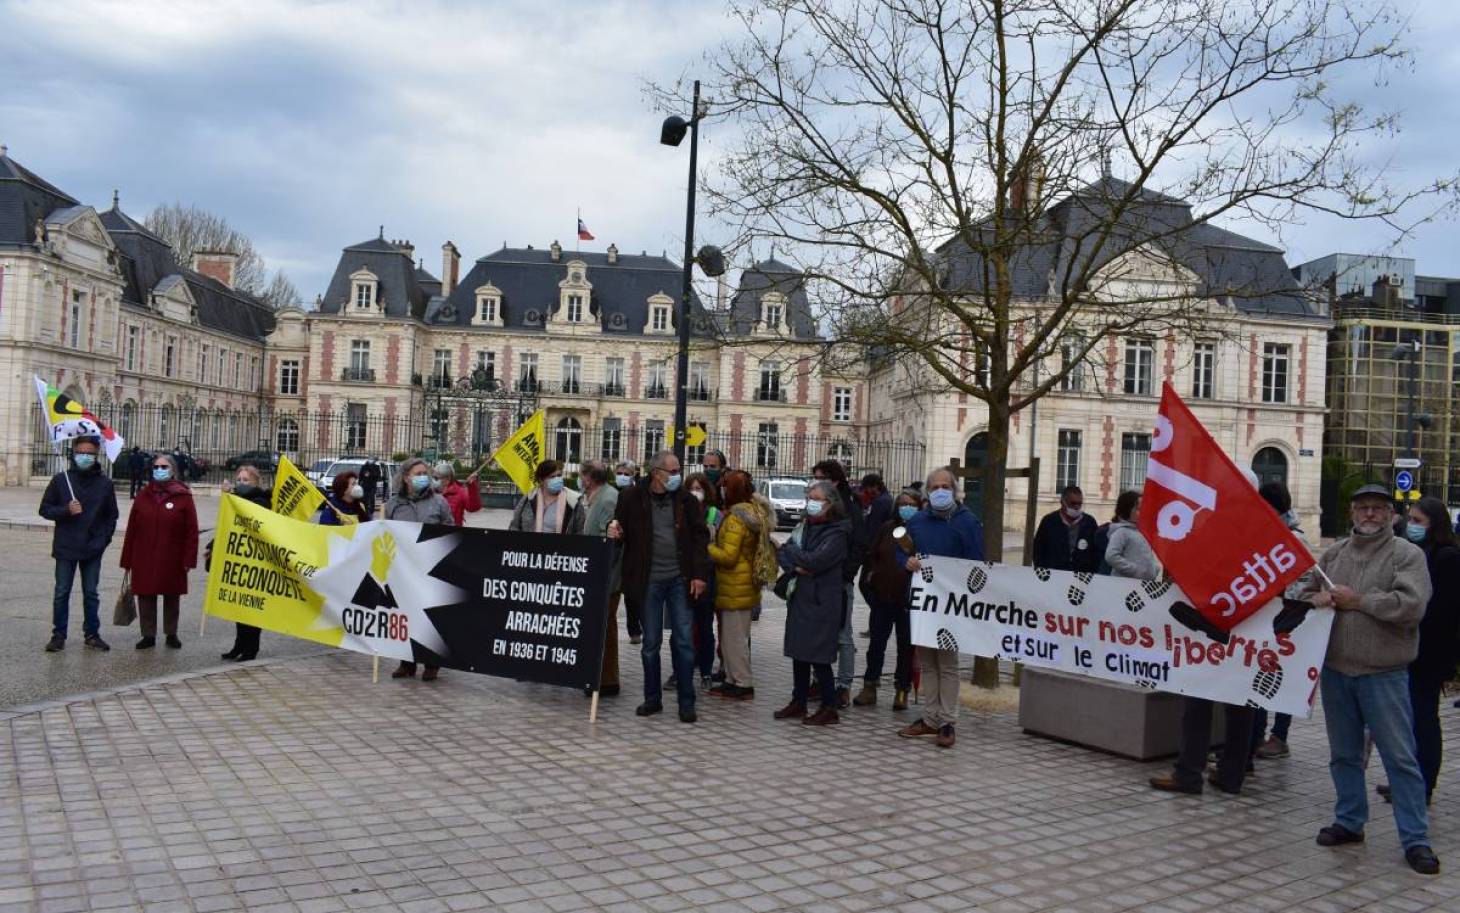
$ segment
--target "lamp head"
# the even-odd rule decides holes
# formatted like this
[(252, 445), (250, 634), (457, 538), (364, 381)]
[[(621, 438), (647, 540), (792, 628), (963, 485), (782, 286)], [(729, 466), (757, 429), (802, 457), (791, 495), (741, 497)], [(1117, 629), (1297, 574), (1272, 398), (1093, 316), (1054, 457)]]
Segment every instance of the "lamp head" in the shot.
[(701, 247), (694, 257), (696, 261), (707, 276), (712, 277), (717, 277), (725, 273), (727, 268), (726, 259), (722, 250), (712, 245), (706, 245)]
[(663, 120), (660, 139), (661, 144), (669, 146), (677, 146), (681, 143), (689, 129), (689, 123), (683, 118), (677, 115), (672, 115)]

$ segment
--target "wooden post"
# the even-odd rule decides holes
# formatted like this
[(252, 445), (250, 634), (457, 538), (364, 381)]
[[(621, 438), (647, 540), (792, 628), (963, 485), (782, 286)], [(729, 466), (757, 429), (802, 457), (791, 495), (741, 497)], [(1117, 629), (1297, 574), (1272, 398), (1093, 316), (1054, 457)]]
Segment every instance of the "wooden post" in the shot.
[(590, 712), (590, 723), (596, 723), (600, 693), (598, 690), (594, 690), (591, 697)]
[(200, 615), (199, 636), (201, 640), (205, 633), (207, 613), (205, 609)]
[(373, 657), (372, 674), (372, 684), (377, 684), (379, 679), (380, 659), (378, 655)]

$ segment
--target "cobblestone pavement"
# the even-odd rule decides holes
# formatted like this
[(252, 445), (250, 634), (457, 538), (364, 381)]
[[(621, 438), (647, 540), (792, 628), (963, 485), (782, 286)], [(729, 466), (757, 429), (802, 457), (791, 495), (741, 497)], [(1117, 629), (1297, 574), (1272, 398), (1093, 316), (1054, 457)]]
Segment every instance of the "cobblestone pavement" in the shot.
[[(789, 669), (778, 650), (783, 613), (770, 609), (754, 629), (759, 697), (748, 704), (702, 699), (700, 723), (683, 726), (672, 714), (636, 719), (637, 662), (626, 664), (625, 695), (604, 701), (599, 723), (587, 723), (587, 702), (576, 692), (448, 671), (435, 683), (369, 680), (369, 659), (335, 652), (182, 676), (55, 704), (0, 720), (0, 909), (8, 911), (411, 911), (959, 911), (1460, 910), (1460, 777), (1452, 760), (1434, 805), (1432, 834), (1446, 874), (1426, 879), (1405, 868), (1387, 807), (1377, 802), (1365, 845), (1334, 851), (1313, 844), (1332, 802), (1321, 723), (1297, 721), (1289, 760), (1265, 762), (1243, 797), (1158, 795), (1143, 784), (1165, 764), (1141, 764), (1023, 735), (1011, 714), (964, 714), (953, 751), (897, 739), (894, 729), (914, 715), (880, 707), (848, 711), (841, 726), (814, 729), (770, 718), (788, 690)], [(1460, 721), (1447, 704), (1446, 727), (1454, 745)]]

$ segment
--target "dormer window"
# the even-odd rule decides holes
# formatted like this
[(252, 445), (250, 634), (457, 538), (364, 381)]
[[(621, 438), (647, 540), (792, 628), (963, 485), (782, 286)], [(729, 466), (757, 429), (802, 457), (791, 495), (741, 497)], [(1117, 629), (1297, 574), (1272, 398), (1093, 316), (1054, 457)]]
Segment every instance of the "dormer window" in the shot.
[(651, 324), (651, 329), (656, 332), (666, 332), (668, 329), (668, 322), (669, 308), (666, 306), (657, 306), (652, 309)]
[(774, 333), (785, 329), (786, 299), (781, 294), (773, 292), (762, 297), (762, 306), (761, 323), (764, 330)]
[(674, 331), (674, 321), (673, 310), (676, 300), (661, 291), (647, 299), (647, 319), (642, 331), (646, 334), (667, 334)]
[(501, 291), (489, 283), (475, 289), (476, 309), (472, 319), (472, 324), (480, 326), (502, 326)]
[(782, 309), (780, 303), (768, 303), (765, 307), (765, 322), (768, 327), (778, 327), (781, 322)]
[(350, 276), (352, 287), (351, 299), (355, 310), (363, 311), (376, 309), (377, 301), (378, 277), (367, 269), (362, 268)]
[(578, 323), (582, 322), (583, 316), (583, 297), (580, 295), (568, 295), (566, 303), (566, 318), (569, 323)]

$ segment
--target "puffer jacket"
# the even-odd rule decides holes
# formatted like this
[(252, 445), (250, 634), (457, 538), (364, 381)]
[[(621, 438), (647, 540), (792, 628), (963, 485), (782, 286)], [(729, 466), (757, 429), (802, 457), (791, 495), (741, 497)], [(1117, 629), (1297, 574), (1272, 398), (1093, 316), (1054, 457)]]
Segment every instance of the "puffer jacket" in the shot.
[(723, 514), (715, 540), (709, 544), (708, 551), (716, 570), (715, 608), (724, 611), (740, 611), (753, 609), (761, 604), (761, 586), (754, 580), (754, 563), (764, 531), (770, 528), (769, 503), (757, 500), (737, 504)]
[(1113, 576), (1155, 581), (1160, 575), (1159, 563), (1151, 547), (1135, 524), (1125, 520), (1117, 520), (1111, 524), (1109, 540), (1104, 560), (1111, 566)]
[(440, 494), (428, 489), (424, 493), (408, 495), (397, 493), (384, 506), (384, 519), (453, 526), (455, 522), (450, 506)]

